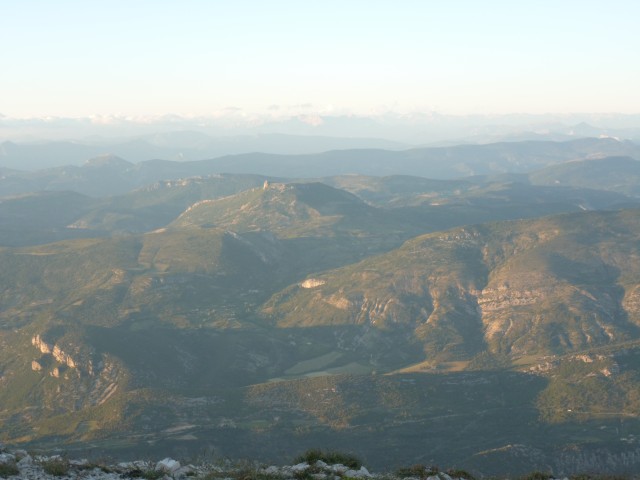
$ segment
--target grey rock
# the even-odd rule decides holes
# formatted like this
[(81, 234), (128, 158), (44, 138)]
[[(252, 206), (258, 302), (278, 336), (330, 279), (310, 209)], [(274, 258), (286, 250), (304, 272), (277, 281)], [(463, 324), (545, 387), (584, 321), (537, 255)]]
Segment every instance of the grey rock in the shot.
[(155, 470), (170, 473), (177, 471), (181, 466), (179, 462), (168, 457), (156, 463)]
[(187, 465), (179, 468), (173, 472), (173, 476), (176, 478), (180, 478), (194, 475), (196, 471), (196, 468), (192, 465)]
[(15, 460), (15, 455), (14, 455), (10, 453), (0, 453), (0, 463), (5, 463), (3, 464), (9, 463), (13, 463)]
[(300, 463), (291, 467), (291, 470), (294, 472), (300, 472), (304, 471), (309, 468), (309, 464), (306, 462), (302, 462), (304, 463)]
[(263, 472), (268, 475), (275, 475), (279, 473), (280, 471), (280, 470), (277, 466), (273, 466), (273, 465), (263, 469)]
[(26, 454), (19, 460), (17, 464), (20, 469), (33, 465), (33, 458), (28, 454)]
[(349, 470), (349, 468), (341, 464), (335, 464), (331, 466), (331, 470), (336, 473), (341, 474), (343, 474)]
[(347, 470), (344, 474), (344, 476), (354, 478), (367, 478), (371, 477), (370, 473), (368, 471), (365, 467), (361, 467), (359, 470), (355, 470), (351, 469)]
[(118, 464), (118, 467), (124, 469), (133, 469), (148, 470), (152, 468), (152, 464), (148, 463), (150, 462), (140, 460), (136, 460), (136, 461), (127, 462), (123, 462)]

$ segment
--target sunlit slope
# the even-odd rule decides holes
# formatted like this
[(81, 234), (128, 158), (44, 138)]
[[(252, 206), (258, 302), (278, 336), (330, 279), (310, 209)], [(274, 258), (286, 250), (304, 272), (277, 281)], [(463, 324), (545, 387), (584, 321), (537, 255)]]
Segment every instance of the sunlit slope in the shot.
[(637, 239), (640, 232), (640, 210), (618, 212), (569, 214), (535, 220), (482, 225), (425, 235), (411, 240), (398, 249), (344, 268), (317, 275), (312, 289), (295, 285), (275, 295), (262, 310), (276, 325), (290, 327), (355, 324), (367, 331), (403, 332), (409, 341), (423, 344), (426, 360), (470, 360), (482, 353), (513, 358), (530, 354), (561, 353), (638, 338), (639, 329), (640, 255)]
[(176, 180), (166, 180), (155, 182), (122, 195), (102, 199), (96, 208), (75, 220), (72, 226), (82, 229), (101, 230), (118, 233), (142, 233), (162, 227), (171, 222), (187, 208), (198, 201), (223, 197), (262, 185), (267, 178), (256, 175), (212, 175), (204, 177), (194, 177)]
[[(314, 235), (334, 235), (341, 232), (349, 232), (355, 234), (359, 231), (373, 233), (377, 228), (386, 232), (393, 224), (393, 219), (382, 210), (368, 205), (352, 194), (321, 183), (293, 183), (291, 184), (267, 184), (261, 188), (252, 189), (233, 196), (217, 200), (205, 201), (195, 205), (177, 219), (172, 226), (179, 227), (207, 227), (216, 226), (231, 229), (238, 232), (268, 230), (282, 237), (296, 237)], [(399, 228), (399, 222), (395, 222), (395, 227)]]
[[(400, 234), (403, 240), (421, 233), (481, 222), (533, 217), (574, 211), (628, 207), (638, 203), (638, 199), (617, 192), (567, 186), (563, 184), (531, 185), (526, 174), (495, 177), (475, 177), (457, 181), (436, 180), (407, 176), (373, 177), (354, 175), (321, 179), (324, 184), (301, 178), (287, 185), (259, 175), (226, 174), (157, 182), (123, 195), (98, 199), (71, 192), (40, 192), (0, 199), (0, 245), (9, 246), (35, 245), (73, 238), (102, 237), (150, 232), (168, 225), (183, 215), (174, 225), (207, 227), (216, 224), (231, 230), (269, 230), (288, 237), (348, 234), (352, 236)], [(625, 169), (618, 171), (614, 161), (607, 177), (621, 178), (628, 174)], [(605, 182), (603, 188), (620, 189)], [(632, 175), (626, 179), (627, 183), (634, 181)], [(266, 180), (269, 188), (262, 188)]]
[[(464, 213), (465, 207), (468, 215), (479, 215), (483, 218), (506, 219), (520, 218), (572, 211), (611, 208), (634, 200), (622, 193), (611, 192), (604, 182), (600, 187), (595, 178), (590, 184), (542, 182), (533, 186), (530, 181), (534, 174), (506, 174), (504, 175), (470, 177), (459, 180), (436, 180), (419, 177), (403, 176), (374, 177), (355, 175), (325, 178), (323, 182), (348, 191), (374, 205), (393, 208), (404, 207), (423, 207), (433, 211), (457, 208), (459, 213)], [(628, 174), (624, 168), (618, 171), (618, 165), (614, 161), (610, 166), (609, 174), (624, 178)], [(556, 167), (559, 169), (570, 165), (590, 162), (572, 162)], [(633, 176), (627, 180), (633, 182)]]
[(192, 204), (203, 199), (213, 199), (233, 194), (263, 184), (266, 178), (254, 175), (216, 175), (169, 181), (160, 181), (122, 195), (97, 199), (70, 191), (40, 191), (0, 199), (0, 246), (19, 246), (43, 244), (68, 239), (142, 233), (147, 232), (166, 226)]
[(221, 199), (198, 202), (187, 210), (168, 226), (168, 230), (178, 229), (186, 231), (218, 228), (246, 235), (254, 235), (267, 232), (281, 243), (285, 256), (278, 267), (297, 273), (298, 278), (308, 272), (327, 269), (355, 262), (367, 256), (395, 248), (408, 238), (434, 228), (414, 215), (408, 215), (403, 212), (394, 212), (368, 205), (352, 194), (320, 183), (296, 183), (292, 184), (270, 184)]
[[(203, 304), (232, 302), (252, 288), (259, 288), (266, 278), (274, 279), (272, 265), (282, 253), (274, 238), (264, 235), (255, 235), (244, 237), (217, 229), (203, 231), (179, 231), (151, 233), (143, 236), (69, 241), (41, 246), (0, 250), (0, 260), (3, 266), (0, 276), (3, 306), (1, 317), (8, 324), (25, 324), (33, 321), (34, 316), (59, 315), (70, 316), (98, 324), (113, 324), (139, 311), (162, 312), (168, 309), (173, 312)], [(219, 289), (226, 294), (212, 295)], [(231, 297), (227, 292), (236, 292)]]
[(141, 411), (135, 403), (147, 404), (145, 389), (162, 390), (216, 389), (249, 384), (278, 375), (294, 363), (295, 351), (284, 350), (285, 337), (278, 339), (246, 326), (252, 307), (271, 293), (263, 289), (283, 282), (272, 268), (280, 253), (275, 239), (257, 234), (246, 238), (219, 229), (203, 231), (157, 233), (134, 237), (67, 241), (43, 246), (0, 250), (0, 285), (2, 309), (0, 313), (0, 365), (2, 373), (0, 399), (3, 438), (28, 439), (52, 435), (81, 437), (126, 430)]

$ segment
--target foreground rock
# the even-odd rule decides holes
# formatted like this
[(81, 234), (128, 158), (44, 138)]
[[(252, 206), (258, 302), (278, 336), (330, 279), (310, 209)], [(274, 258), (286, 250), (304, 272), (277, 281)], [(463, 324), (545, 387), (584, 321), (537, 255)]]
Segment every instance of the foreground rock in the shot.
[[(250, 466), (223, 462), (219, 465), (207, 463), (182, 465), (178, 460), (166, 458), (156, 462), (142, 460), (112, 464), (94, 462), (84, 459), (70, 459), (57, 455), (52, 456), (30, 455), (26, 450), (5, 451), (0, 447), (0, 479), (51, 480), (79, 479), (88, 480), (114, 480), (129, 479), (162, 480), (200, 479), (209, 480), (340, 480), (368, 479), (391, 480), (473, 480), (473, 476), (466, 472), (458, 471), (440, 472), (434, 467), (430, 468), (418, 465), (400, 470), (395, 473), (371, 473), (364, 465), (358, 468), (346, 466), (339, 463), (329, 464), (319, 459), (311, 464), (306, 462), (283, 466)], [(550, 477), (545, 480), (554, 480)]]

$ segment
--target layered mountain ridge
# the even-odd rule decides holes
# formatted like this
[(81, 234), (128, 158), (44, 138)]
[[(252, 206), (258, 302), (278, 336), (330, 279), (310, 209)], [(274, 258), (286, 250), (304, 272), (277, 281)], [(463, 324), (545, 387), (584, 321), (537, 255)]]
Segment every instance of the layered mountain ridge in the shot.
[[(640, 204), (634, 190), (636, 160), (596, 158), (575, 161), (576, 150), (544, 144), (529, 152), (526, 145), (485, 147), (487, 156), (501, 150), (512, 161), (532, 155), (520, 172), (442, 180), (400, 175), (374, 176), (359, 174), (289, 180), (248, 174), (217, 174), (159, 181), (114, 197), (60, 191), (33, 192), (0, 199), (0, 439), (22, 447), (52, 448), (61, 444), (75, 451), (93, 448), (108, 452), (192, 452), (205, 444), (223, 456), (249, 451), (257, 458), (282, 459), (285, 451), (322, 445), (340, 449), (351, 446), (375, 467), (433, 461), (458, 464), (492, 474), (509, 464), (517, 471), (530, 471), (542, 463), (567, 472), (582, 471), (586, 460), (606, 471), (606, 458), (636, 458), (640, 382)], [(605, 155), (619, 143), (581, 142), (594, 158)], [(82, 169), (131, 168), (118, 159), (104, 158)], [(162, 169), (186, 166), (156, 162)]]

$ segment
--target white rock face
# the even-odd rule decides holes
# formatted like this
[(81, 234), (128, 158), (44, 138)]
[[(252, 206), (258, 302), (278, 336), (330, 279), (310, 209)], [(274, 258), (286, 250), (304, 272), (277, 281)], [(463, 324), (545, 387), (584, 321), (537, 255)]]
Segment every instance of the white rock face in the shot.
[(342, 474), (348, 471), (350, 469), (349, 468), (341, 464), (335, 464), (330, 467), (333, 472), (340, 474)]
[(32, 339), (32, 345), (33, 345), (37, 348), (44, 354), (48, 354), (52, 352), (53, 348), (53, 346), (48, 344), (41, 339), (40, 335), (35, 335)]
[(140, 460), (128, 462), (124, 462), (117, 464), (118, 468), (125, 470), (132, 470), (136, 469), (141, 470), (150, 470), (151, 468), (149, 462)]
[(367, 469), (363, 466), (358, 470), (355, 470), (351, 469), (347, 470), (344, 474), (344, 476), (352, 478), (367, 478), (371, 477), (371, 475)]
[(76, 362), (66, 353), (62, 350), (59, 346), (55, 345), (52, 352), (53, 357), (60, 363), (65, 364), (70, 368), (76, 368)]
[(300, 284), (301, 287), (306, 289), (315, 288), (322, 285), (326, 284), (326, 280), (316, 279), (315, 279), (311, 278), (313, 279), (308, 279), (304, 281)]
[[(36, 347), (42, 354), (51, 354), (56, 361), (73, 369), (77, 368), (77, 363), (70, 355), (65, 352), (57, 345), (52, 345), (45, 342), (39, 335), (33, 336), (31, 341), (32, 345)], [(33, 363), (32, 366), (33, 369)]]
[(294, 472), (300, 472), (304, 471), (309, 468), (309, 464), (305, 462), (298, 464), (291, 467), (291, 470)]
[(181, 468), (180, 462), (167, 457), (156, 464), (155, 470), (170, 473), (174, 472)]

